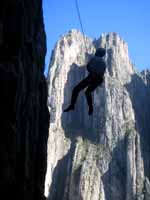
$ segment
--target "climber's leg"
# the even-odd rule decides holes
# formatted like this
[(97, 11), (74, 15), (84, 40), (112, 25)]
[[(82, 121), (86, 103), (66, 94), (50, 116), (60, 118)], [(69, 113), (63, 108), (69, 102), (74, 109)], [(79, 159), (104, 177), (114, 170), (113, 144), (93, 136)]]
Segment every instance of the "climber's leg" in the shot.
[(90, 82), (91, 78), (90, 80), (90, 76), (87, 76), (86, 78), (82, 80), (79, 84), (75, 86), (72, 92), (71, 103), (69, 107), (64, 110), (64, 112), (67, 112), (71, 110), (74, 110), (77, 99), (80, 92), (82, 90), (88, 86)]
[(97, 87), (101, 85), (103, 81), (103, 77), (99, 77), (99, 78), (92, 81), (91, 80), (91, 84), (90, 84), (85, 92), (87, 103), (89, 107), (89, 112), (88, 112), (90, 116), (93, 112), (93, 108), (92, 95), (91, 94)]

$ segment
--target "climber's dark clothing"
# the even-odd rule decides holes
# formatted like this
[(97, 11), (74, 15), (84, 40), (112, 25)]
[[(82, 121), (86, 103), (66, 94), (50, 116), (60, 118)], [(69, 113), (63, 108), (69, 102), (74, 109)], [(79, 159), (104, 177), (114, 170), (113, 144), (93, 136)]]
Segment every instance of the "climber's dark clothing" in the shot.
[(89, 62), (87, 65), (87, 69), (89, 73), (93, 72), (100, 76), (103, 76), (105, 72), (106, 69), (106, 65), (104, 59), (100, 57), (96, 56), (94, 56)]
[(71, 105), (75, 105), (76, 103), (79, 92), (87, 87), (86, 91), (85, 92), (86, 97), (88, 105), (90, 110), (92, 109), (93, 111), (92, 98), (91, 93), (99, 86), (101, 85), (103, 81), (103, 77), (99, 76), (98, 75), (94, 73), (91, 73), (84, 79), (73, 89), (71, 101)]
[(71, 105), (65, 110), (64, 111), (66, 112), (70, 110), (74, 110), (74, 107), (76, 103), (79, 93), (79, 92), (87, 87), (86, 92), (85, 90), (85, 94), (87, 101), (87, 103), (89, 107), (89, 114), (92, 114), (93, 110), (92, 97), (91, 93), (99, 86), (102, 84), (103, 80), (103, 76), (99, 76), (95, 73), (90, 73), (86, 78), (81, 81), (78, 85), (74, 87), (72, 94), (71, 101)]
[(95, 55), (89, 62), (87, 66), (87, 69), (89, 73), (90, 74), (77, 85), (74, 88), (72, 93), (71, 102), (70, 106), (63, 111), (66, 112), (67, 112), (71, 110), (74, 110), (77, 99), (80, 91), (86, 88), (85, 94), (88, 106), (89, 106), (89, 114), (90, 116), (93, 112), (93, 108), (92, 97), (91, 93), (99, 86), (102, 84), (104, 75), (106, 69), (106, 65), (105, 62), (102, 57), (105, 55), (105, 49), (98, 49)]

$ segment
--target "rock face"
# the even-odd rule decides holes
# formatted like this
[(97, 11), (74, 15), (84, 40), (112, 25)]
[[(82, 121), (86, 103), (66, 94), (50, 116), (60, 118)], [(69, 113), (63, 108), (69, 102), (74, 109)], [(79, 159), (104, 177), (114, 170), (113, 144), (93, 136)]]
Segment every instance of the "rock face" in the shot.
[[(150, 86), (142, 74), (136, 72), (129, 58), (127, 44), (115, 33), (103, 34), (100, 39), (93, 41), (86, 37), (86, 41), (88, 52), (85, 52), (82, 34), (76, 30), (71, 30), (68, 34), (64, 35), (57, 43), (52, 55), (49, 72), (49, 107), (51, 115), (48, 144), (48, 164), (45, 187), (45, 191), (49, 200), (143, 200), (149, 197), (149, 179), (150, 157), (149, 159), (150, 147), (149, 137), (150, 123), (149, 104), (150, 96), (149, 92)], [(83, 78), (87, 75), (85, 66), (91, 55), (95, 52), (95, 47), (107, 47), (106, 64), (107, 62), (107, 71), (105, 75), (105, 80), (102, 86), (96, 89), (93, 94), (94, 106), (94, 112), (92, 117), (88, 116), (86, 101), (82, 91), (77, 103), (75, 112), (63, 113), (63, 110), (70, 102), (71, 93), (74, 86)]]
[(0, 3), (0, 91), (1, 95), (0, 100), (0, 134), (1, 132), (0, 147), (0, 198), (5, 200), (9, 199), (22, 200), (32, 199), (41, 200), (45, 199), (44, 196), (44, 183), (46, 170), (47, 156), (47, 144), (49, 121), (49, 114), (47, 106), (47, 85), (44, 76), (44, 62), (46, 50), (45, 34), (44, 30), (42, 8), (42, 0), (2, 0)]

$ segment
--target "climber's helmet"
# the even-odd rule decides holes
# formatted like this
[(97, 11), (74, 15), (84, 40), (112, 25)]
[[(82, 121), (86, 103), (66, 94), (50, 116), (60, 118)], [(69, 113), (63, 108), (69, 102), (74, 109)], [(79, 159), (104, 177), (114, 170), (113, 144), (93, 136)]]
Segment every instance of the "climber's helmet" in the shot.
[(104, 48), (98, 48), (96, 51), (95, 56), (101, 57), (105, 56), (106, 52), (106, 49)]

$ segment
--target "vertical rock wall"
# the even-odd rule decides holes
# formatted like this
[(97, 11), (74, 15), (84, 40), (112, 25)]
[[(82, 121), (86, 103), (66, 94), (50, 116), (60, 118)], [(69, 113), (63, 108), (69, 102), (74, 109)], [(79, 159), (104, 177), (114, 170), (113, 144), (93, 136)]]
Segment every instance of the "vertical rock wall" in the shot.
[[(149, 182), (148, 175), (149, 160), (148, 153), (148, 139), (146, 143), (145, 137), (148, 135), (148, 108), (146, 104), (148, 96), (147, 90), (148, 86), (143, 80), (142, 75), (136, 72), (129, 58), (127, 44), (115, 33), (103, 34), (98, 41), (93, 41), (86, 37), (86, 41), (88, 52), (85, 52), (82, 34), (76, 30), (71, 30), (68, 34), (64, 35), (57, 43), (52, 56), (49, 73), (49, 107), (52, 117), (50, 123), (48, 146), (48, 165), (46, 179), (46, 194), (49, 200), (128, 200), (135, 199), (142, 200), (147, 194), (147, 190)], [(70, 102), (71, 93), (74, 86), (87, 75), (85, 67), (90, 56), (95, 52), (95, 48), (100, 46), (106, 47), (107, 51), (106, 59), (107, 67), (107, 71), (105, 75), (105, 80), (102, 86), (96, 89), (93, 95), (94, 105), (94, 114), (90, 117), (88, 116), (87, 105), (84, 95), (84, 90), (80, 95), (77, 103), (75, 112), (63, 113), (63, 110)], [(140, 111), (143, 106), (144, 114)]]
[(49, 114), (47, 106), (47, 86), (44, 74), (44, 64), (46, 49), (45, 35), (43, 22), (42, 5), (42, 0), (2, 0), (0, 3), (0, 94), (0, 131), (1, 135), (0, 144), (0, 198), (5, 199), (25, 200), (29, 199), (44, 200), (44, 183), (47, 160), (47, 142), (49, 122)]

